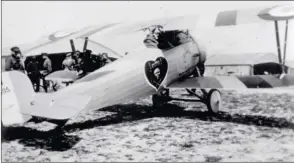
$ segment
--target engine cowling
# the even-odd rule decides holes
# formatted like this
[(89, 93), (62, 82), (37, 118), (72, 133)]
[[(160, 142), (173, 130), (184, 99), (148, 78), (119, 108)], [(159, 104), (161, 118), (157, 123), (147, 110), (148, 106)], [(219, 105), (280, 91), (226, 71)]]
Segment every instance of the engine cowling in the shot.
[[(206, 58), (206, 51), (204, 46), (193, 39), (188, 33), (179, 31), (168, 31), (170, 32), (165, 34), (167, 35), (159, 36), (165, 38), (174, 38), (172, 39), (166, 39), (167, 42), (163, 42), (157, 41), (162, 45), (157, 47), (162, 51), (164, 57), (159, 57), (154, 61), (148, 61), (145, 65), (145, 73), (148, 80), (153, 85), (155, 89), (159, 89), (159, 87), (166, 87), (174, 81), (180, 78), (189, 76), (195, 72), (195, 67), (199, 65), (204, 65)], [(161, 66), (156, 67), (156, 64)], [(170, 37), (174, 35), (176, 37)]]

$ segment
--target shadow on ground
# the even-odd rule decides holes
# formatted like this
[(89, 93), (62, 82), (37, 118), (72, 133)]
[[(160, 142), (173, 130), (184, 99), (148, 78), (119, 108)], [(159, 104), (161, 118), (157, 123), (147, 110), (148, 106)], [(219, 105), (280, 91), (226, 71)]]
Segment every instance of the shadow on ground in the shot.
[(117, 105), (101, 109), (100, 111), (118, 112), (115, 114), (98, 119), (94, 120), (89, 120), (84, 122), (67, 125), (64, 129), (68, 132), (92, 128), (94, 127), (133, 121), (150, 118), (159, 117), (179, 117), (192, 119), (196, 119), (204, 121), (221, 122), (227, 122), (247, 125), (251, 125), (268, 127), (272, 127), (290, 129), (294, 129), (294, 123), (289, 122), (284, 118), (268, 117), (257, 115), (248, 115), (232, 114), (225, 112), (220, 112), (217, 114), (213, 115), (207, 112), (197, 111), (188, 111), (184, 110), (185, 108), (172, 104), (168, 104), (164, 105), (161, 109), (154, 110), (152, 106), (146, 105), (129, 104), (127, 105)]
[(25, 127), (10, 127), (5, 129), (5, 131), (2, 131), (2, 142), (6, 142), (15, 140), (19, 140), (19, 143), (32, 147), (55, 151), (63, 151), (67, 150), (71, 148), (77, 143), (80, 141), (80, 138), (77, 136), (66, 135), (63, 131), (52, 129), (54, 130), (44, 131), (40, 131), (38, 130)]
[(216, 115), (212, 115), (207, 112), (197, 111), (188, 111), (184, 110), (185, 108), (172, 104), (166, 104), (161, 108), (155, 110), (151, 105), (126, 104), (128, 105), (117, 105), (105, 108), (98, 110), (101, 111), (115, 112), (118, 114), (113, 114), (105, 117), (94, 120), (89, 120), (82, 122), (75, 123), (64, 126), (62, 131), (60, 130), (51, 130), (45, 132), (27, 128), (23, 127), (8, 128), (6, 131), (6, 136), (4, 137), (4, 141), (20, 140), (19, 142), (27, 146), (32, 146), (49, 150), (58, 151), (62, 151), (67, 150), (73, 147), (80, 139), (78, 136), (71, 136), (65, 134), (68, 133), (94, 128), (100, 126), (104, 126), (108, 125), (134, 121), (139, 120), (150, 118), (159, 117), (178, 117), (201, 120), (203, 121), (222, 122), (227, 122), (248, 125), (282, 128), (287, 129), (294, 129), (294, 123), (292, 123), (283, 118), (267, 117), (262, 116), (258, 115), (247, 115), (233, 114), (222, 112)]

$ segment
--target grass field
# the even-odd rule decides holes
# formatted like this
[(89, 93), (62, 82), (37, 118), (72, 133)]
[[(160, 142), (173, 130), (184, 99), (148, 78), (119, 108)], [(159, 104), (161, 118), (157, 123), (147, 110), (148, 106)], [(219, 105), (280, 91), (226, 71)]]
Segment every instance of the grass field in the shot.
[[(288, 93), (269, 93), (222, 91), (223, 101), (223, 110), (218, 115), (212, 116), (206, 113), (206, 108), (204, 104), (194, 103), (172, 102), (160, 110), (153, 110), (149, 97), (138, 101), (109, 107), (94, 111), (82, 113), (68, 122), (61, 133), (50, 129), (55, 128), (53, 124), (44, 122), (40, 123), (29, 123), (22, 127), (9, 128), (8, 135), (2, 143), (2, 161), (104, 161), (204, 161), (208, 162), (241, 161), (294, 161), (294, 94)], [(182, 90), (172, 90), (172, 96), (191, 98)]]

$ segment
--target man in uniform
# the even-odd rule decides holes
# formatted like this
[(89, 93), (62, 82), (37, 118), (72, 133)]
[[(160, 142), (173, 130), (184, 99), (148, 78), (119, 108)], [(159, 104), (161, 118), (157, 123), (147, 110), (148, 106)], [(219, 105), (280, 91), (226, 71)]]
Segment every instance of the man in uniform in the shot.
[(38, 92), (39, 92), (40, 84), (40, 79), (39, 64), (35, 56), (33, 58), (29, 60), (27, 65), (26, 68), (27, 74), (31, 81), (33, 85), (36, 84), (36, 88), (35, 91)]
[(24, 73), (25, 73), (23, 62), (22, 63), (21, 57), (22, 57), (20, 49), (17, 47), (12, 47), (11, 50), (12, 53), (11, 56), (6, 59), (5, 64), (5, 70), (7, 71), (11, 71), (15, 70), (20, 71)]
[(50, 59), (49, 58), (47, 53), (43, 53), (41, 54), (43, 59), (44, 59), (43, 66), (43, 70), (45, 70), (41, 73), (46, 76), (47, 75), (52, 72), (52, 63)]
[(45, 78), (48, 74), (49, 75), (52, 71), (52, 63), (50, 59), (49, 58), (47, 53), (43, 53), (41, 54), (43, 59), (44, 59), (43, 66), (43, 70), (41, 72), (42, 79), (43, 85), (45, 92), (47, 92), (47, 86), (49, 86), (49, 82), (46, 81)]
[(66, 56), (66, 57), (62, 63), (65, 70), (68, 70), (73, 71), (74, 70), (75, 62), (75, 61), (72, 56), (71, 53), (68, 53)]

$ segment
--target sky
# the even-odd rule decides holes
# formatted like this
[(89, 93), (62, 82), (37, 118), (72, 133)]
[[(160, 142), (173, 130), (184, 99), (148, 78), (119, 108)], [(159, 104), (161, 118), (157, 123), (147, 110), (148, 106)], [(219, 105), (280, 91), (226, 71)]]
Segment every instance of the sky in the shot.
[(183, 2), (179, 1), (112, 1), (88, 1), (84, 2), (80, 1), (11, 1), (4, 1), (2, 4), (2, 47), (17, 45), (35, 40), (40, 37), (58, 30), (74, 27), (74, 28), (83, 27), (96, 24), (102, 24), (110, 22), (117, 22), (132, 21), (146, 19), (150, 19), (159, 17), (179, 15), (203, 13), (202, 14), (223, 10), (248, 8), (260, 6), (271, 5), (286, 3), (292, 3), (294, 2), (270, 1), (248, 1), (236, 2), (230, 1), (226, 2), (210, 1), (207, 2), (203, 1), (187, 1)]

